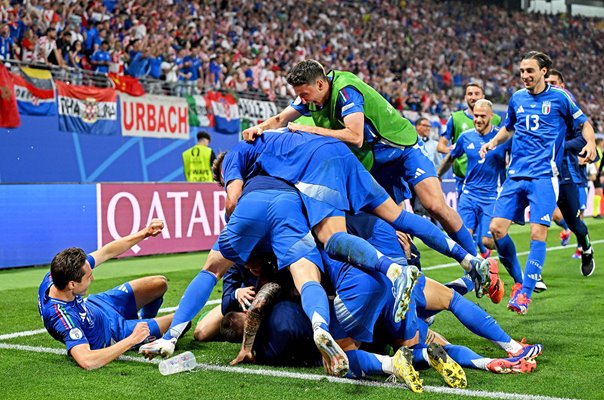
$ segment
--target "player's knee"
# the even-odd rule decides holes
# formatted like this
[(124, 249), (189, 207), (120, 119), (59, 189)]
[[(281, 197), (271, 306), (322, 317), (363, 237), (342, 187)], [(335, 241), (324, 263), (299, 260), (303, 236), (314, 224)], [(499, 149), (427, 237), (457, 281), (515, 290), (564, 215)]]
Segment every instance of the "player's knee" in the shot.
[(166, 277), (159, 275), (161, 276), (156, 276), (152, 277), (153, 281), (152, 284), (154, 288), (159, 294), (161, 296), (167, 292), (168, 288), (168, 282)]
[(505, 227), (493, 221), (490, 225), (489, 229), (492, 235), (494, 240), (498, 240), (504, 237), (507, 233)]

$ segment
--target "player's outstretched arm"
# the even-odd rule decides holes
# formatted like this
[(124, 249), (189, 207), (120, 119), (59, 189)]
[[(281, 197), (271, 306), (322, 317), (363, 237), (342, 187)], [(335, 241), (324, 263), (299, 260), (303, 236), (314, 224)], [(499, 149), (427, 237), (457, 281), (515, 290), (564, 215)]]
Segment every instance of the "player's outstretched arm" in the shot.
[(243, 139), (246, 141), (254, 141), (257, 137), (261, 135), (264, 130), (271, 129), (275, 129), (284, 127), (290, 122), (295, 120), (302, 115), (292, 107), (288, 105), (285, 109), (275, 116), (272, 117), (257, 125), (250, 127), (246, 129), (242, 132)]
[(485, 157), (487, 152), (496, 148), (500, 144), (507, 142), (512, 136), (513, 132), (508, 131), (505, 127), (502, 127), (493, 139), (482, 146), (479, 153), (482, 159)]
[(76, 346), (71, 349), (70, 353), (79, 366), (87, 370), (93, 370), (104, 366), (114, 360), (134, 346), (140, 343), (149, 336), (150, 332), (149, 328), (146, 322), (140, 322), (135, 327), (131, 335), (109, 347), (97, 350), (91, 350), (89, 344), (81, 344)]
[(582, 134), (583, 138), (588, 142), (583, 148), (580, 153), (581, 157), (588, 161), (595, 161), (597, 152), (596, 150), (595, 137), (595, 133), (593, 127), (589, 122), (585, 122), (582, 127)]
[(151, 236), (156, 236), (161, 232), (164, 227), (164, 221), (157, 219), (152, 219), (147, 227), (135, 233), (116, 240), (109, 243), (91, 254), (94, 258), (97, 266), (105, 261), (115, 257), (123, 253), (144, 239)]
[(230, 362), (230, 365), (236, 365), (242, 362), (254, 362), (255, 360), (252, 351), (255, 338), (267, 308), (272, 304), (278, 295), (281, 288), (279, 284), (272, 282), (266, 284), (259, 290), (246, 315), (244, 325), (244, 333), (241, 350), (236, 358)]
[(333, 137), (342, 141), (360, 148), (364, 142), (364, 113), (360, 112), (355, 112), (344, 117), (343, 121), (345, 128), (336, 130), (315, 126), (309, 126), (293, 123), (288, 123), (288, 128), (292, 131), (303, 131), (322, 136), (326, 136)]

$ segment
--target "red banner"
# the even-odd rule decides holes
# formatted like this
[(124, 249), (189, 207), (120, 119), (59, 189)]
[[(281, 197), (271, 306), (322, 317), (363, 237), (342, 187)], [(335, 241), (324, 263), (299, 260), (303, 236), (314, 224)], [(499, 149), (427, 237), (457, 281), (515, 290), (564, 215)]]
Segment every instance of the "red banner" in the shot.
[(226, 192), (216, 184), (190, 184), (185, 183), (179, 184), (166, 183), (164, 184), (98, 184), (98, 194), (100, 211), (98, 216), (99, 248), (112, 241), (136, 232), (145, 227), (152, 218), (164, 219), (165, 227), (159, 237), (146, 239), (121, 256), (146, 255), (207, 250), (211, 248), (225, 224), (225, 202)]
[(20, 117), (18, 109), (14, 86), (10, 74), (4, 65), (0, 63), (0, 111), (1, 109), (0, 118), (0, 127), (13, 128), (20, 126)]
[(121, 92), (126, 93), (132, 96), (141, 96), (145, 94), (144, 88), (139, 80), (135, 77), (118, 75), (118, 74), (110, 72), (107, 76), (114, 82), (116, 90)]

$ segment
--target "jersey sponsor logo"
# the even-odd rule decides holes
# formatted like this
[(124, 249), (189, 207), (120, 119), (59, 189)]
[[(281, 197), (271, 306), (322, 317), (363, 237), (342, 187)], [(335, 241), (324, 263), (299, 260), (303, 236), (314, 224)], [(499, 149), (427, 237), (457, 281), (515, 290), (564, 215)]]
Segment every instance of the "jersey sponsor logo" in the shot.
[(82, 321), (85, 321), (87, 314), (86, 312), (82, 313), (83, 312), (79, 312), (80, 317)]
[(129, 292), (127, 286), (124, 284), (123, 284), (119, 286), (118, 289), (119, 290), (123, 292), (127, 293)]
[(78, 328), (72, 328), (69, 332), (69, 337), (73, 340), (78, 340), (82, 338), (83, 336), (83, 335), (82, 331)]
[(544, 101), (542, 104), (542, 114), (547, 115), (550, 113), (551, 109), (551, 102), (549, 101)]
[(344, 112), (353, 107), (356, 104), (353, 102), (348, 104), (344, 106), (343, 106), (341, 111)]
[(415, 174), (415, 176), (413, 177), (417, 178), (426, 173), (425, 172), (425, 171), (420, 168), (417, 168)]
[(522, 104), (516, 111), (517, 114), (520, 113), (524, 112), (524, 107), (523, 109)]
[(474, 143), (470, 143), (467, 148), (470, 149), (475, 149), (475, 147)]
[(547, 214), (539, 219), (542, 221), (549, 222), (551, 222), (551, 218), (550, 218), (549, 214)]

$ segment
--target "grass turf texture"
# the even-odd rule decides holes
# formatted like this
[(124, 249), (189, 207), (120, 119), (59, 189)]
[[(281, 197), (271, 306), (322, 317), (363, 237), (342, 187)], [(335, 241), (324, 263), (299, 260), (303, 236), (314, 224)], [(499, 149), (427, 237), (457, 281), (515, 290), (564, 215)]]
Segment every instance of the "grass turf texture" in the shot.
[[(571, 258), (576, 246), (572, 243), (565, 248), (548, 252), (543, 276), (548, 286), (548, 291), (533, 296), (534, 301), (526, 316), (519, 316), (505, 309), (512, 281), (500, 264), (500, 272), (506, 284), (506, 295), (500, 305), (494, 305), (486, 298), (479, 300), (470, 293), (467, 298), (485, 308), (513, 338), (544, 344), (544, 353), (539, 357), (537, 370), (531, 375), (496, 375), (488, 372), (466, 369), (470, 391), (485, 391), (490, 393), (475, 393), (473, 398), (497, 398), (493, 393), (589, 399), (602, 399), (602, 384), (598, 377), (604, 355), (601, 343), (604, 336), (604, 293), (604, 244), (595, 244), (596, 258), (596, 272), (587, 279), (579, 273), (579, 261)], [(198, 399), (202, 398), (233, 399), (259, 398), (266, 399), (354, 399), (413, 398), (418, 396), (398, 386), (388, 387), (372, 387), (329, 382), (324, 377), (316, 381), (201, 369), (193, 372), (161, 377), (156, 364), (128, 361), (117, 361), (99, 370), (88, 372), (81, 369), (68, 356), (11, 349), (0, 349), (0, 374), (3, 378), (2, 399), (37, 399), (47, 397), (50, 391), (84, 399), (159, 398)], [(111, 288), (122, 282), (146, 275), (163, 274), (169, 278), (169, 289), (162, 307), (176, 306), (186, 286), (202, 266), (206, 253), (111, 260), (95, 270), (95, 280), (90, 289), (94, 293)], [(0, 335), (42, 328), (36, 305), (37, 287), (48, 267), (34, 268), (0, 271), (0, 302), (3, 316), (0, 320)], [(465, 345), (484, 356), (505, 357), (505, 353), (493, 344), (470, 333), (449, 312), (438, 315), (433, 327), (453, 343)], [(238, 345), (225, 343), (196, 343), (189, 332), (179, 343), (177, 352), (192, 350), (200, 363), (225, 367), (238, 351)], [(429, 270), (430, 266), (449, 263), (450, 260), (419, 244), (426, 275), (442, 282), (458, 278), (462, 268), (454, 267)], [(44, 333), (31, 336), (0, 340), (5, 344), (64, 349), (62, 345)], [(529, 243), (528, 227), (513, 226), (511, 232), (519, 253), (527, 251)], [(245, 365), (246, 369), (296, 372), (306, 374), (322, 374), (321, 368), (292, 369)], [(445, 385), (434, 370), (420, 371), (425, 386), (440, 388)], [(604, 238), (604, 221), (587, 219), (593, 241)], [(460, 398), (462, 392), (452, 394), (428, 392), (421, 395), (424, 399)], [(549, 232), (548, 247), (559, 246), (559, 228), (555, 227)], [(221, 294), (219, 283), (210, 299), (219, 299)], [(127, 352), (128, 356), (139, 357), (135, 352)], [(520, 256), (521, 265), (525, 262), (527, 256)]]

